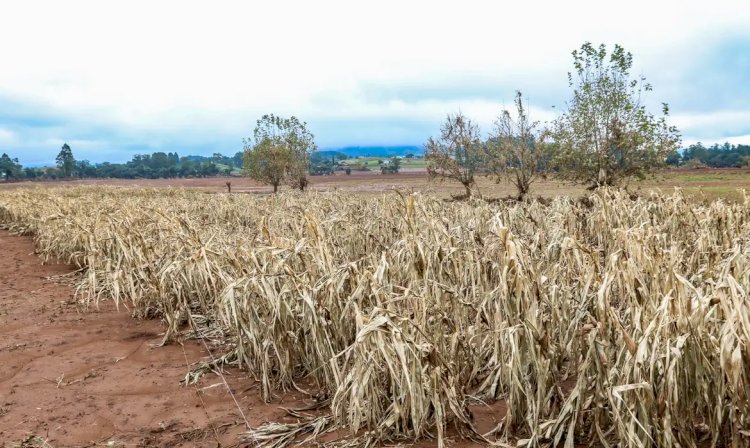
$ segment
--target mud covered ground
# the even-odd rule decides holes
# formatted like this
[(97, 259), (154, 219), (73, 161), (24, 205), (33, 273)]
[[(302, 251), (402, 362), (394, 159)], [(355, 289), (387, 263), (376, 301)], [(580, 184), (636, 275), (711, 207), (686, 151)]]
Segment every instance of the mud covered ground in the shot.
[[(73, 287), (50, 277), (68, 274), (72, 271), (69, 266), (58, 264), (43, 264), (35, 254), (31, 239), (19, 237), (0, 231), (0, 446), (9, 447), (22, 445), (62, 447), (79, 446), (214, 446), (232, 446), (237, 444), (239, 434), (245, 430), (245, 423), (219, 376), (210, 373), (196, 386), (183, 387), (180, 381), (193, 363), (208, 360), (203, 343), (194, 340), (154, 348), (161, 341), (162, 325), (159, 321), (134, 320), (126, 310), (117, 311), (112, 303), (104, 303), (100, 309), (80, 310), (73, 300)], [(253, 425), (269, 420), (284, 420), (285, 412), (279, 408), (279, 403), (263, 404), (252, 378), (236, 370), (226, 372), (226, 379)], [(301, 398), (293, 395), (286, 401)]]
[[(750, 191), (750, 169), (706, 169), (680, 169), (666, 170), (644, 180), (630, 183), (627, 188), (640, 194), (646, 194), (651, 190), (660, 190), (668, 194), (678, 187), (687, 195), (697, 200), (713, 200), (719, 198), (742, 200), (741, 188)], [(331, 176), (310, 176), (310, 190), (327, 191), (337, 190), (361, 194), (381, 193), (395, 190), (428, 192), (445, 198), (465, 193), (463, 187), (454, 181), (431, 181), (424, 169), (403, 169), (399, 174), (382, 175), (379, 171), (357, 172), (347, 175), (341, 173)], [(137, 187), (180, 187), (201, 189), (210, 192), (227, 192), (227, 182), (231, 183), (233, 193), (269, 194), (273, 189), (244, 177), (213, 177), (207, 178), (173, 179), (92, 179), (40, 182), (0, 182), (0, 189), (10, 189), (28, 187), (38, 188), (85, 185), (107, 185)], [(551, 179), (540, 179), (532, 185), (532, 196), (552, 197), (559, 195), (580, 195), (586, 193), (586, 187)], [(477, 193), (488, 198), (500, 198), (516, 195), (514, 188), (508, 181), (497, 182), (495, 178), (480, 176), (477, 180)], [(281, 186), (282, 191), (288, 190), (289, 186)]]
[[(72, 268), (63, 264), (43, 263), (35, 253), (32, 238), (14, 236), (0, 229), (0, 447), (219, 447), (242, 446), (239, 436), (246, 431), (245, 418), (252, 427), (270, 421), (291, 423), (295, 421), (283, 408), (294, 408), (309, 402), (302, 393), (283, 393), (267, 404), (263, 402), (254, 379), (239, 369), (228, 369), (224, 376), (245, 417), (241, 413), (220, 376), (209, 373), (195, 386), (182, 386), (180, 382), (195, 363), (210, 360), (203, 342), (190, 340), (158, 347), (164, 333), (161, 321), (133, 319), (127, 310), (116, 310), (112, 302), (104, 302), (99, 309), (82, 310), (74, 299)], [(505, 412), (503, 402), (489, 406), (471, 406), (477, 427), (483, 433), (495, 427)], [(483, 446), (477, 443), (451, 437), (448, 446)], [(434, 446), (435, 441), (423, 440), (414, 446), (425, 447)], [(342, 433), (325, 436), (329, 440)]]

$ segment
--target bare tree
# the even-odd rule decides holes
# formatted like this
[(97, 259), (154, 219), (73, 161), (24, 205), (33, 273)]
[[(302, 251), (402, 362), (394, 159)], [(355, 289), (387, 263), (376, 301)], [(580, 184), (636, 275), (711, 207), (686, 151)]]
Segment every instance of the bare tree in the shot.
[(479, 127), (468, 118), (460, 113), (448, 116), (445, 123), (441, 127), (441, 136), (437, 139), (430, 137), (425, 145), (425, 149), (428, 173), (431, 179), (452, 180), (459, 182), (465, 187), (466, 197), (471, 197), (472, 189), (476, 184), (475, 177), (483, 168), (486, 158), (486, 148), (481, 140)]
[(514, 117), (509, 110), (505, 109), (495, 122), (495, 131), (488, 141), (489, 159), (489, 165), (493, 173), (497, 175), (498, 180), (504, 178), (508, 180), (516, 187), (518, 201), (523, 200), (530, 191), (533, 183), (542, 175), (545, 161), (545, 153), (542, 133), (539, 128), (539, 123), (530, 120), (527, 110), (523, 103), (522, 93), (518, 91), (514, 102), (516, 111)]

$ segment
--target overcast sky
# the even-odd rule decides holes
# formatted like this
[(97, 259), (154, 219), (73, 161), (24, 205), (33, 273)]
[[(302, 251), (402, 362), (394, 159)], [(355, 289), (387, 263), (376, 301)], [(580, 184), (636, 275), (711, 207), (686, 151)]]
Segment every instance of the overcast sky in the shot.
[(52, 163), (62, 143), (69, 142), (77, 158), (95, 162), (128, 160), (135, 152), (176, 151), (181, 155), (237, 152), (262, 114), (295, 115), (308, 122), (320, 147), (422, 144), (429, 135), (436, 134), (446, 114), (460, 109), (488, 129), (502, 108), (511, 104), (516, 89), (528, 94), (534, 119), (550, 120), (570, 95), (566, 75), (573, 65), (570, 52), (586, 41), (622, 45), (634, 54), (635, 74), (644, 74), (655, 87), (649, 98), (650, 104), (670, 103), (673, 124), (679, 126), (685, 142), (750, 142), (750, 0), (676, 1), (423, 1), (200, 1), (25, 1), (2, 2), (0, 9), (0, 149), (26, 164)]

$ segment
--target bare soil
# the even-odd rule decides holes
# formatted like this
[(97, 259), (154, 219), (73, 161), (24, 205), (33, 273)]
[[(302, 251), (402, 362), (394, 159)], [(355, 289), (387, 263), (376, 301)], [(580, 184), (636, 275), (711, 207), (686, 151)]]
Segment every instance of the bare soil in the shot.
[[(47, 277), (69, 274), (72, 267), (60, 264), (43, 264), (35, 254), (31, 239), (13, 236), (0, 230), (0, 446), (49, 446), (56, 447), (101, 446), (235, 446), (245, 428), (245, 423), (219, 376), (212, 374), (206, 375), (197, 386), (183, 387), (180, 382), (191, 364), (208, 359), (204, 346), (195, 340), (154, 348), (160, 341), (162, 326), (160, 322), (132, 319), (127, 311), (117, 311), (112, 303), (105, 303), (99, 309), (79, 310), (73, 298), (73, 287)], [(227, 381), (252, 424), (285, 419), (285, 412), (276, 404), (266, 404), (260, 399), (254, 381), (238, 370), (226, 372)], [(301, 399), (291, 393), (285, 401)]]
[[(742, 200), (740, 189), (750, 190), (750, 169), (705, 169), (678, 169), (666, 170), (646, 180), (632, 183), (629, 188), (642, 194), (656, 189), (669, 193), (676, 187), (682, 188), (687, 195), (699, 200), (711, 200), (719, 198)], [(442, 197), (458, 196), (464, 193), (463, 187), (455, 182), (431, 181), (423, 168), (403, 169), (399, 174), (382, 175), (379, 171), (353, 172), (350, 176), (340, 173), (330, 176), (310, 176), (310, 189), (316, 191), (331, 191), (336, 190), (362, 194), (387, 192), (392, 190), (429, 192)], [(213, 177), (209, 178), (170, 179), (93, 179), (41, 182), (0, 182), (0, 189), (10, 189), (24, 187), (50, 187), (92, 185), (104, 185), (138, 187), (179, 187), (200, 189), (210, 192), (227, 192), (227, 182), (231, 183), (233, 193), (269, 194), (272, 188), (244, 177)], [(562, 195), (576, 196), (586, 193), (585, 186), (571, 184), (552, 179), (540, 179), (532, 185), (532, 195), (547, 197)], [(514, 187), (506, 181), (498, 182), (491, 178), (478, 177), (477, 188), (480, 194), (488, 198), (502, 198), (515, 195)], [(289, 190), (288, 186), (282, 186), (281, 190)]]
[[(70, 266), (53, 263), (43, 264), (35, 254), (32, 238), (14, 236), (0, 229), (0, 447), (219, 447), (240, 446), (239, 435), (246, 430), (246, 423), (220, 376), (207, 373), (196, 386), (183, 386), (179, 383), (194, 363), (210, 360), (203, 343), (193, 340), (156, 347), (163, 335), (163, 325), (157, 320), (134, 320), (126, 310), (117, 310), (111, 302), (105, 302), (97, 309), (80, 310), (73, 296), (74, 290), (67, 275), (73, 272)], [(255, 380), (239, 369), (226, 369), (225, 378), (250, 426), (257, 426), (268, 421), (293, 422), (282, 407), (298, 407), (305, 403), (305, 395), (298, 393), (285, 393), (269, 404), (262, 402)], [(491, 430), (505, 414), (504, 403), (498, 402), (491, 406), (472, 406), (476, 427), (481, 433)], [(448, 446), (484, 446), (478, 443), (452, 438)], [(423, 440), (415, 445), (421, 447), (434, 446), (434, 441)]]
[[(340, 174), (328, 176), (309, 176), (309, 191), (339, 191), (360, 194), (374, 194), (398, 190), (404, 192), (415, 191), (428, 192), (444, 198), (465, 194), (465, 190), (460, 184), (450, 181), (431, 181), (424, 169), (405, 170), (398, 174), (382, 174), (378, 172), (354, 172), (350, 175)], [(212, 177), (210, 178), (153, 179), (91, 179), (56, 181), (25, 182), (0, 182), (0, 189), (60, 187), (69, 187), (85, 185), (96, 185), (161, 188), (166, 187), (179, 187), (203, 190), (209, 192), (227, 192), (227, 182), (231, 183), (232, 193), (267, 194), (272, 193), (272, 187), (254, 181), (245, 177)], [(579, 194), (584, 192), (584, 188), (564, 184), (554, 181), (540, 181), (534, 185), (534, 194), (549, 197), (561, 194)], [(491, 179), (483, 177), (478, 179), (478, 192), (486, 197), (505, 197), (516, 193), (509, 183), (498, 183)], [(281, 186), (280, 191), (288, 191), (291, 187)]]

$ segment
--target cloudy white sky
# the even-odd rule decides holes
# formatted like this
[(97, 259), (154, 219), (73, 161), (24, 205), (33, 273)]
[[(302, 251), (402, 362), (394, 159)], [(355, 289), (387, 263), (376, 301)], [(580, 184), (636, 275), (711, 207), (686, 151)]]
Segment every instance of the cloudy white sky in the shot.
[(550, 120), (570, 95), (565, 74), (572, 68), (570, 52), (584, 42), (620, 44), (635, 55), (635, 74), (644, 74), (654, 86), (650, 102), (671, 104), (672, 122), (680, 128), (685, 142), (750, 142), (750, 4), (749, 0), (679, 1), (447, 1), (199, 1), (21, 1), (0, 2), (0, 152), (7, 152), (25, 164), (51, 163), (63, 142), (69, 142), (77, 158), (95, 162), (128, 160), (135, 152), (176, 151), (181, 155), (237, 152), (260, 114), (295, 115), (308, 122), (320, 147), (422, 144), (429, 135), (436, 133), (446, 114), (459, 109), (488, 128), (502, 107), (510, 104), (517, 88), (528, 95), (536, 119)]

